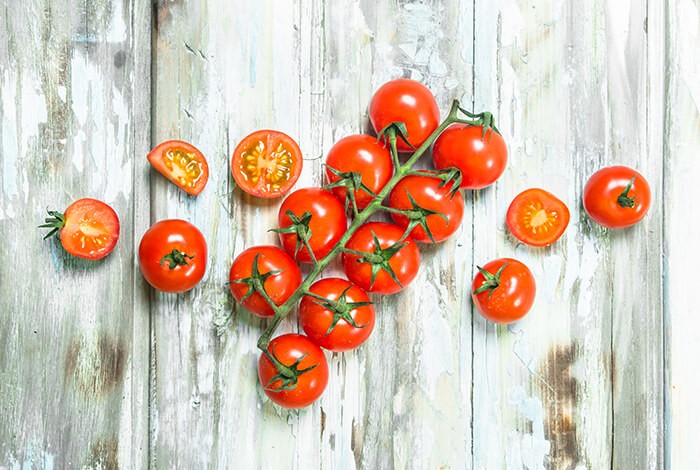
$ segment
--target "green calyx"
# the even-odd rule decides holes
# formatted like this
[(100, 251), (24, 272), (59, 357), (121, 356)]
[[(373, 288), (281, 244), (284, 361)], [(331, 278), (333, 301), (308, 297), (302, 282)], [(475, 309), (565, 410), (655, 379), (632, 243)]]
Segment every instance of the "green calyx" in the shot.
[(504, 263), (497, 271), (494, 275), (481, 267), (477, 266), (479, 272), (483, 275), (485, 279), (482, 283), (482, 285), (472, 292), (476, 295), (489, 290), (489, 299), (494, 291), (500, 284), (500, 277), (503, 271), (508, 264), (509, 263)]
[(195, 255), (190, 256), (183, 252), (173, 249), (172, 251), (161, 258), (160, 262), (160, 266), (163, 266), (167, 261), (169, 264), (169, 269), (172, 270), (179, 266), (183, 266), (188, 265), (188, 260), (194, 259)]
[(230, 282), (229, 284), (237, 283), (241, 284), (245, 284), (249, 287), (246, 293), (239, 302), (243, 302), (256, 292), (263, 296), (273, 310), (277, 311), (277, 306), (270, 297), (264, 286), (265, 281), (271, 276), (276, 275), (282, 272), (281, 270), (272, 270), (264, 274), (260, 274), (258, 260), (261, 255), (257, 254), (253, 261), (251, 269), (251, 274), (249, 277), (235, 280)]
[(356, 216), (359, 212), (356, 201), (355, 192), (360, 190), (364, 191), (372, 197), (376, 198), (377, 194), (370, 190), (366, 185), (362, 183), (362, 175), (357, 172), (341, 172), (332, 167), (326, 165), (326, 168), (339, 179), (336, 181), (323, 186), (323, 189), (330, 189), (338, 187), (342, 187), (346, 188), (345, 211), (347, 211), (349, 204), (352, 204), (353, 211)]
[(50, 217), (45, 218), (45, 223), (37, 227), (40, 228), (52, 228), (43, 238), (44, 240), (59, 232), (65, 225), (66, 220), (64, 214), (60, 213), (61, 212), (46, 210)]
[(492, 130), (499, 134), (501, 134), (495, 124), (495, 119), (494, 115), (490, 112), (486, 111), (481, 113), (475, 114), (471, 113), (463, 108), (459, 107), (458, 109), (467, 116), (472, 119), (475, 119), (472, 121), (459, 121), (471, 126), (482, 126), (482, 139), (484, 138), (489, 130)]
[(624, 208), (632, 208), (635, 206), (635, 202), (636, 196), (630, 198), (628, 195), (634, 182), (636, 178), (636, 175), (634, 175), (626, 186), (623, 192), (618, 196), (617, 200), (617, 204)]
[(353, 287), (349, 285), (335, 301), (313, 293), (309, 291), (306, 295), (313, 298), (316, 304), (332, 312), (334, 316), (330, 326), (325, 334), (326, 336), (330, 334), (341, 319), (355, 328), (363, 328), (367, 325), (357, 325), (351, 314), (353, 310), (362, 307), (372, 305), (372, 302), (348, 302), (346, 293)]
[[(371, 232), (374, 242), (374, 250), (370, 253), (347, 249), (343, 251), (360, 256), (356, 261), (359, 263), (371, 263), (371, 281), (370, 288), (373, 287), (377, 275), (380, 271), (384, 271), (401, 287), (403, 287), (401, 283), (396, 276), (389, 262), (394, 255), (409, 243), (406, 241), (400, 241), (386, 248), (382, 249), (376, 233)], [(407, 238), (404, 235), (403, 239)]]
[[(273, 351), (267, 349), (263, 350), (263, 352), (273, 364), (277, 370), (277, 374), (272, 377), (265, 386), (265, 389), (274, 392), (286, 391), (295, 389), (299, 378), (303, 374), (312, 370), (318, 366), (318, 363), (304, 369), (299, 369), (299, 365), (301, 362), (308, 354), (301, 355), (292, 365), (286, 365), (279, 361)], [(281, 385), (279, 387), (271, 388), (270, 386), (277, 381), (281, 381)]]
[(400, 241), (404, 241), (408, 237), (415, 227), (420, 226), (434, 245), (436, 242), (427, 223), (428, 216), (435, 215), (440, 217), (447, 223), (449, 222), (447, 217), (441, 212), (421, 207), (415, 200), (406, 188), (406, 194), (412, 207), (408, 209), (398, 209), (390, 207), (384, 208), (389, 212), (402, 215), (409, 219), (408, 225), (404, 234)]
[(305, 212), (299, 217), (290, 210), (286, 210), (286, 214), (292, 222), (289, 226), (277, 229), (271, 229), (272, 232), (283, 234), (293, 234), (296, 236), (295, 257), (296, 257), (302, 246), (306, 248), (313, 263), (317, 262), (314, 254), (310, 246), (309, 241), (312, 236), (312, 231), (309, 225), (313, 215), (309, 212)]

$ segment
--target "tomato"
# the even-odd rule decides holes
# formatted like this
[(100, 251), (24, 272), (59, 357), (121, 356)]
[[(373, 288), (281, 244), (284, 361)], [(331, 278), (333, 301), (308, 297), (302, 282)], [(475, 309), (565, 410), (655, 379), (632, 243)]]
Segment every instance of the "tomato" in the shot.
[(48, 211), (49, 217), (45, 218), (45, 223), (38, 227), (52, 229), (43, 239), (58, 233), (62, 246), (69, 254), (84, 259), (95, 260), (104, 258), (115, 248), (120, 232), (120, 224), (117, 214), (110, 206), (103, 202), (95, 199), (85, 198), (74, 201), (62, 214), (56, 211)]
[(501, 258), (492, 261), (480, 268), (472, 283), (472, 298), (477, 309), (485, 318), (494, 322), (505, 324), (514, 322), (524, 317), (530, 310), (535, 300), (536, 288), (534, 276), (527, 266), (517, 260), (509, 258)]
[(207, 262), (207, 246), (204, 236), (196, 227), (187, 221), (176, 219), (159, 221), (149, 228), (142, 238), (139, 247), (139, 266), (142, 274), (148, 283), (158, 290), (169, 293), (181, 293), (191, 289), (200, 282), (206, 272)]
[(331, 192), (318, 188), (302, 188), (291, 193), (284, 201), (279, 209), (278, 220), (279, 229), (273, 230), (279, 233), (281, 242), (286, 252), (299, 262), (313, 262), (306, 245), (310, 248), (316, 260), (325, 257), (347, 230), (347, 219), (344, 206)]
[(428, 88), (416, 81), (408, 79), (395, 79), (384, 84), (374, 93), (369, 106), (369, 116), (374, 129), (377, 133), (393, 122), (402, 122), (406, 125), (407, 137), (414, 149), (400, 138), (397, 139), (397, 149), (401, 152), (410, 152), (423, 144), (439, 125), (440, 113), (436, 100)]
[(602, 226), (609, 228), (622, 228), (630, 226), (640, 221), (647, 213), (651, 204), (651, 191), (647, 180), (638, 172), (633, 169), (623, 166), (614, 166), (600, 169), (590, 177), (584, 189), (583, 198), (583, 205), (590, 218)]
[[(326, 175), (330, 185), (337, 184), (332, 189), (333, 193), (342, 201), (346, 200), (348, 186), (341, 185), (342, 179), (340, 173), (349, 176), (352, 172), (361, 175), (361, 184), (371, 192), (378, 194), (390, 180), (394, 172), (394, 168), (389, 147), (372, 136), (360, 134), (347, 136), (340, 140), (330, 149), (326, 161)], [(356, 203), (358, 209), (363, 209), (373, 201), (373, 196), (365, 190), (356, 188), (351, 179), (344, 181), (345, 185), (355, 188), (353, 192)]]
[(365, 291), (344, 279), (336, 278), (326, 278), (316, 282), (309, 288), (310, 294), (303, 297), (299, 309), (299, 321), (304, 331), (313, 342), (328, 350), (336, 352), (342, 352), (354, 349), (360, 345), (370, 336), (375, 324), (375, 311)]
[(526, 244), (539, 247), (550, 245), (559, 239), (566, 229), (570, 219), (569, 210), (565, 203), (549, 192), (538, 188), (532, 188), (522, 192), (513, 200), (508, 209), (506, 217), (507, 226), (516, 238)]
[(320, 397), (327, 386), (329, 373), (327, 361), (322, 349), (305, 336), (297, 334), (284, 334), (273, 339), (268, 346), (267, 351), (284, 368), (281, 372), (276, 365), (266, 353), (261, 355), (258, 364), (258, 375), (265, 394), (275, 403), (286, 408), (303, 408), (310, 405)]
[(290, 190), (300, 176), (303, 164), (302, 153), (297, 143), (290, 137), (284, 133), (272, 130), (259, 130), (245, 137), (237, 146), (233, 154), (231, 165), (233, 177), (239, 187), (253, 196), (264, 198), (273, 198), (281, 196)]
[[(414, 240), (425, 243), (434, 243), (444, 241), (458, 230), (464, 214), (464, 200), (461, 192), (451, 193), (453, 183), (449, 183), (440, 187), (442, 181), (432, 176), (430, 172), (420, 172), (424, 175), (412, 175), (405, 177), (399, 181), (390, 194), (389, 201), (391, 216), (398, 226), (405, 229), (410, 225), (415, 226), (410, 235)], [(392, 209), (409, 211), (408, 215), (395, 212), (391, 212)]]
[(173, 183), (189, 194), (195, 196), (202, 192), (209, 178), (209, 171), (207, 161), (202, 152), (192, 145), (183, 141), (175, 140), (169, 140), (158, 145), (147, 156), (148, 160), (155, 169)]
[(452, 124), (439, 135), (434, 144), (432, 155), (434, 167), (439, 170), (455, 167), (461, 171), (462, 175), (461, 189), (481, 189), (494, 183), (503, 173), (507, 165), (508, 155), (507, 149), (502, 136), (491, 128), (483, 136), (483, 127), (460, 124)]
[(263, 245), (252, 247), (244, 251), (235, 258), (230, 269), (229, 286), (234, 298), (246, 309), (256, 315), (263, 317), (271, 317), (275, 314), (273, 309), (261, 293), (255, 289), (255, 274), (256, 268), (265, 291), (272, 301), (278, 306), (285, 303), (302, 282), (301, 272), (299, 267), (289, 255), (278, 247)]
[(399, 243), (405, 231), (393, 223), (372, 222), (361, 225), (348, 241), (345, 247), (342, 258), (344, 270), (349, 280), (366, 291), (382, 294), (392, 294), (400, 291), (407, 287), (416, 276), (419, 268), (420, 256), (417, 245), (410, 237)]

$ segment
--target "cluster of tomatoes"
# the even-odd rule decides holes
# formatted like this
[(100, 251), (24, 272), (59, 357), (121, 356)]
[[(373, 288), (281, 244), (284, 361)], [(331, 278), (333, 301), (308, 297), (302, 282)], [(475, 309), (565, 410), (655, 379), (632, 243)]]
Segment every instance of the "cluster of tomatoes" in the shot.
[[(355, 349), (369, 338), (375, 324), (375, 312), (368, 293), (390, 295), (405, 289), (416, 277), (420, 263), (419, 244), (441, 243), (455, 233), (462, 222), (465, 204), (461, 189), (479, 190), (493, 184), (507, 168), (507, 148), (489, 112), (473, 115), (454, 104), (447, 120), (440, 124), (440, 113), (433, 94), (422, 84), (405, 78), (384, 83), (375, 93), (369, 107), (370, 120), (378, 137), (360, 134), (344, 137), (331, 148), (325, 161), (328, 184), (322, 188), (304, 188), (291, 192), (280, 205), (277, 229), (281, 247), (264, 245), (250, 247), (236, 257), (230, 269), (229, 286), (234, 299), (254, 315), (273, 319), (258, 343), (263, 352), (257, 368), (263, 389), (272, 401), (288, 408), (310, 406), (322, 393), (328, 381), (328, 365), (322, 349), (339, 352)], [(139, 266), (145, 279), (156, 289), (174, 294), (194, 288), (206, 272), (207, 246), (201, 231), (185, 220), (163, 220), (153, 225), (142, 238), (139, 248)], [(273, 198), (289, 193), (301, 173), (303, 159), (298, 145), (290, 136), (270, 129), (252, 133), (239, 143), (230, 162), (233, 176), (240, 188), (256, 197)], [(472, 284), (472, 297), (478, 312), (498, 324), (516, 321), (528, 313), (535, 299), (535, 280), (530, 270), (518, 260), (502, 257), (479, 267)], [(591, 219), (608, 228), (633, 225), (646, 215), (650, 202), (649, 184), (638, 172), (626, 167), (610, 167), (593, 174), (584, 189), (583, 204)], [(62, 214), (51, 210), (44, 226), (59, 232), (62, 245), (70, 254), (89, 259), (101, 259), (113, 249), (119, 236), (119, 219), (110, 206), (93, 199), (80, 199)], [(531, 188), (516, 196), (507, 211), (507, 225), (515, 238), (531, 246), (549, 246), (561, 237), (571, 218), (566, 204), (544, 189)], [(200, 193), (208, 181), (208, 165), (201, 151), (182, 141), (167, 141), (154, 149), (147, 157), (155, 169), (193, 197)], [(304, 333), (271, 337), (278, 324), (298, 304), (299, 321)], [(345, 278), (315, 279), (335, 256), (341, 256)], [(413, 162), (432, 146), (433, 170), (412, 170)], [(368, 217), (380, 210), (388, 212), (394, 222), (371, 221)], [(299, 263), (311, 263), (312, 271), (304, 280)], [(405, 164), (400, 163), (399, 153), (412, 155)], [(458, 118), (458, 111), (469, 118)]]

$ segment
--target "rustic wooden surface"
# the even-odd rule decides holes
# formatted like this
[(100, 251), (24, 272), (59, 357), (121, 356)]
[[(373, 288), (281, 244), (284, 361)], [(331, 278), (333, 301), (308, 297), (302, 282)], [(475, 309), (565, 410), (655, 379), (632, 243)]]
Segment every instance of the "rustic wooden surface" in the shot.
[[(694, 360), (700, 356), (698, 308), (691, 298), (700, 228), (692, 207), (698, 197), (700, 132), (700, 6), (697, 0), (634, 1), (322, 0), (184, 0), (1, 0), (0, 15), (0, 301), (0, 468), (494, 468), (700, 468), (695, 425), (700, 416), (700, 384)], [(297, 187), (322, 184), (322, 158), (338, 138), (367, 129), (366, 108), (373, 91), (388, 79), (405, 76), (429, 85), (444, 112), (455, 97), (471, 110), (494, 110), (510, 151), (509, 169), (494, 187), (468, 194), (464, 226), (453, 239), (422, 251), (424, 263), (413, 286), (392, 298), (378, 298), (378, 324), (368, 343), (356, 352), (328, 355), (332, 375), (326, 393), (314, 407), (291, 413), (270, 404), (257, 383), (255, 342), (265, 323), (235, 305), (225, 284), (233, 257), (248, 246), (276, 240), (267, 230), (275, 224), (279, 201), (257, 201), (236, 188), (228, 171), (231, 151), (241, 137), (258, 128), (275, 128), (296, 137), (305, 155), (305, 170)], [(151, 222), (170, 217), (187, 218), (201, 229), (209, 241), (210, 268), (200, 286), (180, 296), (153, 293), (140, 277), (133, 249)], [(122, 235), (115, 252), (101, 262), (85, 262), (66, 255), (56, 241), (43, 242), (37, 229), (47, 207), (61, 209), (78, 197), (96, 197), (110, 203), (121, 217)], [(530, 266), (538, 280), (538, 297), (529, 317), (509, 327), (495, 327), (474, 312), (468, 293), (474, 266), (500, 256), (515, 256)], [(579, 201), (588, 175), (609, 163), (636, 166), (650, 181), (654, 206), (641, 224), (623, 231), (605, 231), (587, 219)], [(504, 227), (507, 204), (521, 189), (543, 186), (561, 197), (573, 211), (566, 237), (550, 248), (536, 249), (517, 244)], [(189, 198), (150, 169), (145, 156), (152, 145), (172, 137), (191, 141), (208, 156), (212, 177), (202, 196)], [(281, 330), (297, 331), (296, 319), (288, 319)]]

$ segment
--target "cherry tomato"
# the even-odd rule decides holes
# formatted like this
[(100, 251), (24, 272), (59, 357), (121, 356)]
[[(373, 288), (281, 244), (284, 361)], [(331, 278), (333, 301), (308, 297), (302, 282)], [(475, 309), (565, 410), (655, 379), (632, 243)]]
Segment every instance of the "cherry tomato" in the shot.
[(447, 183), (440, 188), (441, 180), (432, 176), (430, 172), (421, 172), (425, 175), (413, 175), (405, 177), (399, 181), (390, 194), (389, 201), (389, 207), (394, 209), (410, 211), (410, 216), (392, 211), (391, 215), (396, 224), (404, 230), (411, 224), (415, 226), (410, 235), (414, 240), (425, 243), (442, 242), (458, 230), (464, 214), (464, 200), (462, 194), (458, 191), (452, 195), (452, 183)]
[(171, 219), (159, 221), (149, 228), (142, 238), (139, 247), (139, 266), (142, 273), (147, 282), (160, 291), (171, 293), (180, 293), (192, 289), (204, 276), (207, 264), (207, 246), (204, 236), (195, 226), (185, 220)]
[(647, 213), (651, 204), (651, 191), (647, 180), (638, 172), (633, 169), (623, 166), (614, 166), (600, 169), (590, 177), (584, 189), (583, 198), (584, 207), (590, 218), (602, 226), (609, 228), (624, 228), (635, 224), (641, 220)]
[(175, 140), (169, 140), (158, 145), (147, 156), (148, 160), (155, 169), (173, 183), (189, 194), (195, 196), (202, 192), (209, 178), (209, 171), (207, 161), (203, 154), (194, 146), (183, 141)]
[[(338, 173), (349, 175), (354, 172), (361, 174), (361, 184), (377, 195), (390, 180), (394, 172), (394, 168), (389, 147), (372, 136), (360, 134), (347, 136), (336, 143), (329, 152), (326, 161), (326, 175), (330, 184), (336, 183), (342, 179)], [(373, 196), (363, 189), (355, 189), (353, 193), (358, 209), (363, 209), (373, 201)], [(347, 194), (347, 186), (335, 186), (331, 190), (341, 201), (345, 201)]]
[(231, 166), (234, 179), (240, 188), (254, 196), (264, 198), (273, 198), (281, 196), (290, 190), (297, 180), (301, 172), (303, 164), (302, 153), (296, 142), (290, 137), (284, 133), (272, 130), (259, 130), (245, 137), (237, 146), (233, 154)]
[(313, 262), (304, 241), (305, 237), (309, 246), (317, 261), (329, 253), (347, 229), (347, 219), (344, 206), (331, 192), (318, 188), (303, 188), (293, 192), (285, 199), (280, 208), (278, 216), (279, 234), (282, 245), (286, 252), (299, 262)]
[[(428, 88), (416, 81), (408, 79), (395, 79), (384, 84), (373, 95), (369, 108), (369, 116), (374, 129), (377, 133), (393, 122), (403, 122), (406, 126), (408, 141), (416, 148), (422, 145), (425, 141), (439, 126), (440, 112), (436, 100)], [(401, 152), (413, 152), (414, 148), (406, 144), (402, 139), (397, 138), (397, 149)]]
[[(234, 298), (246, 309), (256, 315), (263, 317), (270, 317), (274, 316), (274, 310), (262, 295), (254, 289), (254, 272), (257, 263), (257, 271), (263, 284), (265, 291), (273, 302), (278, 306), (286, 302), (301, 283), (302, 279), (299, 267), (289, 255), (278, 247), (263, 245), (252, 247), (244, 251), (235, 258), (230, 269), (229, 286)], [(269, 273), (279, 271), (273, 274)]]
[(522, 192), (513, 200), (508, 209), (506, 217), (507, 226), (516, 238), (526, 244), (539, 247), (550, 245), (559, 239), (566, 229), (570, 219), (570, 214), (566, 204), (547, 191), (537, 188), (532, 188)]
[(354, 252), (343, 252), (342, 259), (344, 270), (349, 280), (366, 291), (382, 294), (392, 294), (400, 291), (407, 287), (416, 276), (420, 265), (420, 255), (417, 245), (410, 237), (399, 243), (405, 231), (395, 224), (379, 222), (369, 222), (359, 227), (346, 244), (345, 248)]
[(98, 200), (86, 198), (74, 201), (62, 214), (56, 211), (48, 211), (49, 217), (45, 219), (45, 223), (38, 227), (52, 229), (44, 238), (48, 238), (58, 232), (61, 243), (64, 249), (70, 254), (77, 257), (92, 260), (104, 258), (114, 249), (118, 240), (120, 231), (120, 224), (116, 212), (107, 204)]
[(485, 318), (493, 322), (505, 324), (514, 322), (524, 317), (530, 310), (534, 302), (536, 291), (535, 279), (529, 268), (519, 261), (511, 258), (501, 258), (492, 261), (480, 268), (472, 283), (472, 298), (477, 309)]
[(501, 135), (492, 129), (488, 130), (482, 138), (483, 126), (469, 126), (462, 124), (452, 124), (439, 135), (434, 144), (432, 155), (435, 168), (440, 170), (452, 167), (458, 168), (462, 174), (461, 189), (481, 189), (494, 183), (503, 173), (507, 165), (508, 155), (505, 143)]
[(283, 366), (296, 372), (296, 378), (291, 379), (281, 373), (271, 359), (265, 354), (261, 355), (258, 364), (258, 375), (265, 394), (276, 404), (290, 409), (303, 408), (309, 406), (321, 396), (327, 386), (329, 373), (327, 360), (321, 348), (305, 336), (297, 334), (285, 334), (272, 339), (266, 350)]
[(299, 320), (304, 331), (313, 342), (325, 349), (336, 352), (342, 352), (354, 349), (363, 343), (370, 336), (375, 324), (375, 311), (365, 291), (344, 279), (336, 278), (325, 278), (313, 284), (309, 290), (311, 294), (303, 297), (299, 309)]

